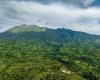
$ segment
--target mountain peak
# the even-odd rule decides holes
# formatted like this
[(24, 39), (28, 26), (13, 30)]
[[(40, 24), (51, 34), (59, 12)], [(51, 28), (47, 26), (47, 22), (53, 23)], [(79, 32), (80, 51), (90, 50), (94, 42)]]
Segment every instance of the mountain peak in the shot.
[(18, 32), (41, 32), (42, 30), (42, 32), (46, 30), (46, 28), (44, 27), (40, 27), (36, 25), (32, 25), (22, 24), (23, 25), (13, 27), (7, 30), (7, 32), (17, 33)]

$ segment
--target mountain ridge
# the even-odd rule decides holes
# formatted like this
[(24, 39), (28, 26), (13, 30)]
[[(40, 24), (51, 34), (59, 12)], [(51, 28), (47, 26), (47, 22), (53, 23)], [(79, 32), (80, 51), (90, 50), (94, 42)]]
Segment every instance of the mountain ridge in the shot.
[[(28, 29), (32, 28), (34, 32), (34, 30), (35, 28), (40, 29), (42, 30), (43, 28), (45, 32), (46, 29), (58, 30), (57, 29), (59, 30), (60, 29), (64, 30), (63, 29), (76, 32), (84, 33), (89, 35), (93, 35), (100, 36), (100, 35), (94, 34), (89, 33), (81, 31), (77, 31), (65, 28), (56, 28), (56, 29), (45, 27), (40, 26), (36, 25), (31, 25), (23, 24), (21, 25), (15, 26), (11, 28), (10, 28), (3, 32), (15, 32), (13, 30), (15, 29), (16, 31), (16, 28), (19, 28), (19, 31), (17, 32), (28, 32), (26, 31), (20, 31), (21, 28), (24, 28), (22, 29), (27, 28), (27, 29), (30, 28)], [(30, 29), (30, 31), (31, 31), (31, 30)]]
[[(23, 24), (25, 25), (16, 26), (12, 28), (11, 28), (4, 32), (0, 34), (0, 39), (6, 38), (4, 39), (10, 38), (14, 38), (12, 39), (16, 38), (14, 39), (25, 37), (23, 38), (28, 38), (28, 37), (36, 39), (34, 38), (38, 39), (36, 38), (41, 39), (39, 38), (44, 39), (50, 40), (48, 39), (53, 40), (51, 39), (58, 41), (67, 41), (78, 40), (85, 41), (83, 40), (93, 41), (100, 40), (100, 36), (98, 35), (94, 35), (83, 32), (78, 31), (74, 31), (69, 29), (62, 28), (52, 29), (44, 27), (40, 27), (36, 25), (29, 25)], [(28, 36), (25, 36), (26, 35)]]

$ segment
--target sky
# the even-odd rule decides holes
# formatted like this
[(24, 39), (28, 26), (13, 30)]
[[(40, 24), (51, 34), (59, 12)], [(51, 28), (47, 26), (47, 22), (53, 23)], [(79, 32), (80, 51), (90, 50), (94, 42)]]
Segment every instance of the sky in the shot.
[(0, 32), (2, 32), (14, 26), (23, 24), (27, 24), (38, 25), (43, 27), (56, 28), (65, 28), (77, 31), (87, 32), (87, 33), (100, 35), (100, 0), (0, 0)]

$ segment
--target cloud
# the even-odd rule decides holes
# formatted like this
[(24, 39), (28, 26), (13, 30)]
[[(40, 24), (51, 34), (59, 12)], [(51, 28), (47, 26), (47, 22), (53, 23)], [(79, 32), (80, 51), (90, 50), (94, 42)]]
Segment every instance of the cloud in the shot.
[(94, 0), (83, 0), (84, 6), (86, 6), (90, 5), (96, 1)]
[(34, 2), (32, 1), (42, 3), (44, 4), (52, 3), (56, 2), (54, 3), (59, 2), (67, 4), (71, 4), (74, 5), (87, 7), (88, 6), (98, 1), (99, 0), (3, 0), (1, 1), (0, 2), (4, 2), (15, 1), (24, 2), (22, 1), (29, 2)]
[[(3, 24), (1, 25), (6, 27), (3, 28), (10, 28), (6, 26), (11, 26), (27, 23), (25, 24), (36, 24), (42, 26), (46, 26), (51, 28), (55, 28), (62, 27), (70, 29), (75, 30), (86, 32), (94, 34), (100, 34), (100, 9), (97, 7), (80, 8), (80, 7), (68, 4), (67, 5), (63, 3), (59, 2), (54, 2), (46, 4), (44, 4), (36, 2), (32, 1), (34, 2), (26, 1), (13, 1), (15, 0), (11, 1), (5, 2), (6, 5), (1, 4), (0, 11), (3, 11), (1, 12), (0, 13), (0, 24)], [(93, 0), (80, 0), (83, 1), (85, 5), (87, 5), (91, 4)], [(75, 0), (77, 1), (79, 0)]]

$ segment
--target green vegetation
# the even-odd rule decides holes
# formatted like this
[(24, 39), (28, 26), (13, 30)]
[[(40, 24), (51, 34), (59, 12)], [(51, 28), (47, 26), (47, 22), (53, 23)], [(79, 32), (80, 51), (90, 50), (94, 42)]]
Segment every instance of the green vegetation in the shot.
[(14, 27), (7, 30), (9, 33), (9, 31), (13, 33), (22, 32), (38, 32), (45, 31), (47, 29), (45, 27), (41, 27), (34, 25), (30, 25), (22, 24), (24, 25)]
[[(32, 31), (28, 32), (24, 29), (26, 31), (17, 31), (16, 33), (12, 33), (12, 29), (11, 29), (6, 32), (0, 34), (0, 80), (100, 80), (100, 36), (85, 34), (87, 33), (77, 32), (73, 31), (64, 29), (55, 29), (57, 30), (49, 29), (44, 30), (46, 31), (41, 31), (37, 29), (36, 31)], [(16, 28), (13, 28), (14, 31), (16, 31)]]

